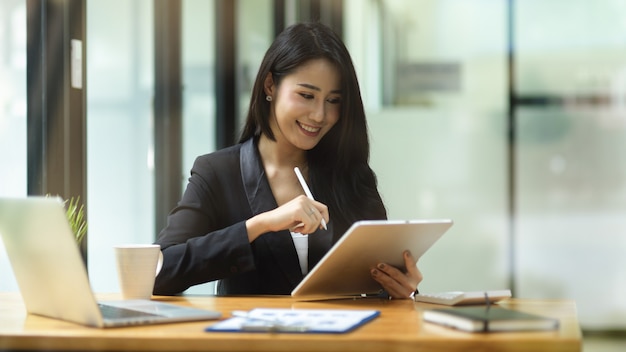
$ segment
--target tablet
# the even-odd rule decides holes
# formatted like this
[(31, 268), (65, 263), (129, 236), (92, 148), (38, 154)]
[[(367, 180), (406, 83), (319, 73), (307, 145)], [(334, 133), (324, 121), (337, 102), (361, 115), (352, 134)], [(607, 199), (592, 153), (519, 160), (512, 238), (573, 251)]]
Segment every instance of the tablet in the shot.
[(333, 296), (370, 294), (379, 292), (381, 288), (380, 284), (371, 278), (370, 270), (382, 262), (400, 268), (404, 268), (403, 251), (408, 249), (417, 260), (452, 226), (453, 222), (449, 219), (436, 219), (434, 220), (411, 220), (407, 221), (387, 220), (361, 221), (354, 223), (337, 243), (330, 250), (291, 293), (292, 297), (329, 295)]

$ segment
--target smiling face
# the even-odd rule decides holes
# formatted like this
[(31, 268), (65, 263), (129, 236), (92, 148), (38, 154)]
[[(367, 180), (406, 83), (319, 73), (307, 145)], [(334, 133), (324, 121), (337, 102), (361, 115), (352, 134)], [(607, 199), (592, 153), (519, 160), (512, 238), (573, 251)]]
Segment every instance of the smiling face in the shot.
[(303, 150), (309, 150), (315, 147), (325, 134), (335, 125), (339, 118), (341, 102), (340, 82), (340, 74), (336, 67), (329, 61), (325, 59), (315, 59), (306, 63), (293, 72), (283, 78), (277, 87), (270, 73), (265, 80), (265, 93), (273, 99), (271, 105), (269, 118), (271, 128), (277, 142), (286, 147), (297, 148)]

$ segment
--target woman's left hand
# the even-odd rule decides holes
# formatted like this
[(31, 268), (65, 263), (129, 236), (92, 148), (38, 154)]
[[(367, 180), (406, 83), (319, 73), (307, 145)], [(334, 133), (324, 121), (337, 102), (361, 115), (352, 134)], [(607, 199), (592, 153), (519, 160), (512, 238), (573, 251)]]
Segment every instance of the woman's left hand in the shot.
[(385, 263), (379, 263), (376, 268), (371, 268), (371, 275), (373, 279), (380, 283), (384, 290), (388, 293), (390, 298), (403, 299), (412, 298), (414, 293), (417, 289), (418, 284), (422, 281), (423, 277), (420, 271), (417, 267), (417, 262), (410, 252), (407, 249), (403, 254), (405, 265), (405, 272), (399, 269)]

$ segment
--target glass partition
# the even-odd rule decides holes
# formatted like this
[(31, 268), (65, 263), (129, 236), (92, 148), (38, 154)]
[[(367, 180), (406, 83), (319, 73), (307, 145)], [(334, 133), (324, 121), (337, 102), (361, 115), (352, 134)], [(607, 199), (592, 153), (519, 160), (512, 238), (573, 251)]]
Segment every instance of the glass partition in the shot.
[(517, 174), (516, 203), (518, 219), (516, 230), (516, 280), (519, 296), (533, 298), (568, 298), (575, 299), (583, 329), (626, 329), (626, 303), (618, 292), (626, 293), (626, 260), (623, 254), (626, 249), (626, 165), (623, 161), (626, 154), (626, 48), (623, 43), (626, 36), (626, 3), (619, 1), (583, 1), (558, 0), (554, 1), (517, 1), (515, 21), (517, 69), (515, 73), (521, 105), (517, 111)]
[[(183, 192), (186, 187), (192, 166), (196, 157), (211, 152), (215, 150), (215, 64), (215, 2), (202, 0), (184, 0), (182, 4), (182, 52), (183, 106), (183, 121), (182, 125), (183, 156), (181, 182)], [(210, 283), (191, 287), (185, 293), (204, 294), (211, 294), (215, 292), (215, 283)], [(157, 235), (162, 229), (156, 229)]]
[(260, 65), (264, 55), (274, 39), (273, 26), (273, 5), (277, 2), (269, 0), (240, 0), (236, 10), (237, 22), (237, 42), (236, 46), (237, 64), (236, 68), (237, 76), (237, 94), (238, 112), (236, 128), (236, 140), (238, 140), (239, 134), (247, 116), (252, 88)]
[[(27, 127), (26, 102), (26, 1), (22, 0), (0, 1), (0, 166), (0, 197), (21, 197), (26, 195), (27, 191)], [(2, 242), (0, 239), (0, 291), (17, 291), (17, 285)]]
[(507, 117), (506, 24), (506, 3), (489, 1), (394, 0), (371, 2), (345, 1), (346, 42), (353, 56), (367, 109), (371, 140), (371, 164), (378, 176), (380, 189), (391, 219), (438, 218), (452, 218), (456, 224), (419, 262), (425, 277), (420, 289), (425, 292), (494, 289), (508, 287), (510, 278), (507, 197), (506, 121)]
[[(536, 1), (388, 0), (367, 2), (347, 0), (345, 13), (346, 39), (357, 68), (368, 113), (372, 144), (372, 164), (379, 177), (380, 188), (392, 218), (452, 217), (456, 224), (419, 262), (425, 277), (421, 290), (428, 291), (482, 289), (514, 286), (516, 296), (526, 298), (569, 298), (576, 301), (583, 329), (624, 329), (626, 304), (617, 293), (626, 291), (624, 268), (626, 188), (626, 165), (621, 161), (626, 151), (626, 52), (624, 46), (626, 3), (610, 0), (588, 1), (580, 0)], [(507, 60), (509, 43), (514, 51), (515, 104), (513, 130), (507, 128), (509, 82)], [(514, 39), (508, 42), (509, 4)], [(509, 142), (515, 142), (511, 160), (508, 154)], [(508, 163), (514, 165), (515, 174), (509, 174)], [(516, 210), (510, 215), (509, 204)]]
[(182, 53), (183, 97), (183, 145), (182, 186), (184, 191), (193, 162), (197, 156), (214, 151), (215, 147), (215, 81), (214, 77), (215, 61), (215, 1), (197, 0), (184, 0), (182, 4)]
[(89, 223), (88, 262), (90, 280), (95, 292), (119, 292), (113, 249), (113, 245), (127, 243), (153, 243), (155, 234), (154, 223), (154, 181), (152, 108), (153, 86), (153, 0), (126, 1), (122, 0), (89, 0), (87, 5), (87, 131), (88, 219)]

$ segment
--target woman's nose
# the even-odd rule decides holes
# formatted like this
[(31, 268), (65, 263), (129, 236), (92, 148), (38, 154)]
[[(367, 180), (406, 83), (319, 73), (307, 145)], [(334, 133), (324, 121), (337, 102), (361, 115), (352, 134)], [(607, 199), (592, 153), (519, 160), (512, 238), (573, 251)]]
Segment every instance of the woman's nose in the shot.
[(311, 120), (318, 122), (322, 122), (324, 119), (326, 114), (324, 101), (321, 102), (316, 104), (315, 105), (310, 115)]

